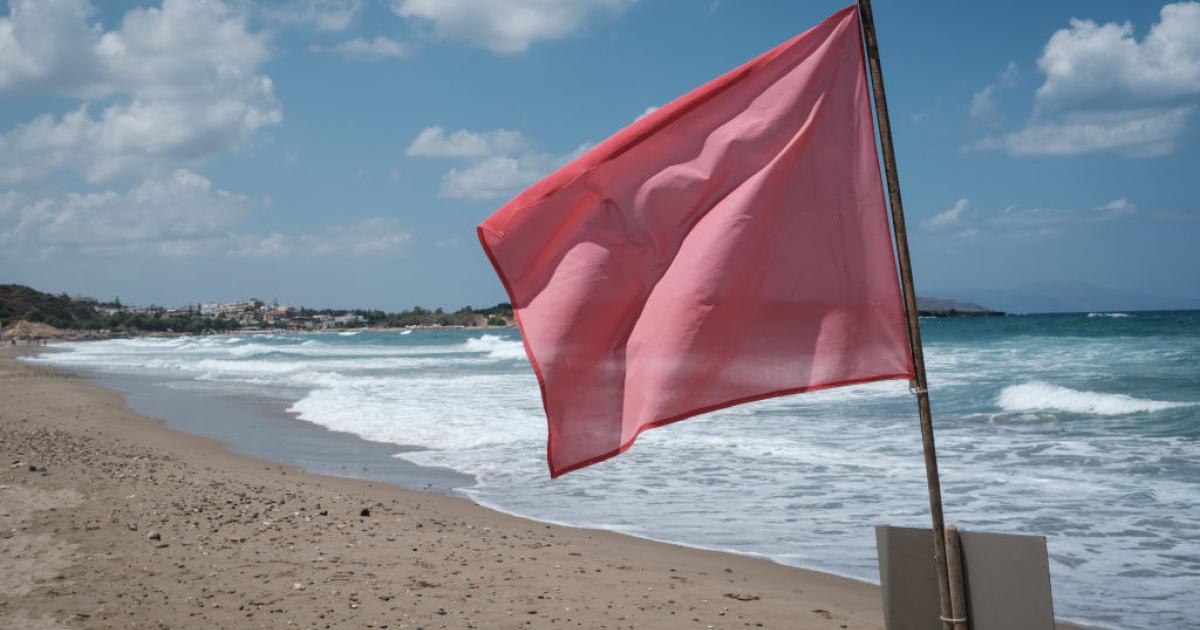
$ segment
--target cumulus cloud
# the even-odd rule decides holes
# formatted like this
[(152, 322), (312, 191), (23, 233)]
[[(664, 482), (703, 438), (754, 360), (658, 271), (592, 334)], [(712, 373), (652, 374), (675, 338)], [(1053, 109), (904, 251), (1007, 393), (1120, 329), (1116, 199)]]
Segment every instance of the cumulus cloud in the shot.
[(986, 125), (997, 125), (1003, 122), (1003, 117), (996, 99), (997, 93), (1015, 86), (1018, 72), (1015, 62), (1010, 62), (997, 79), (973, 95), (969, 110), (970, 117), (977, 122)]
[(0, 197), (0, 257), (45, 258), (53, 256), (187, 257), (220, 256), (267, 258), (290, 255), (359, 256), (397, 251), (411, 236), (394, 222), (378, 218), (347, 226), (335, 226), (313, 234), (285, 235), (276, 233), (256, 235), (237, 229), (253, 208), (254, 199), (215, 188), (209, 179), (183, 168), (165, 178), (147, 180), (125, 192), (110, 191), (79, 193), (32, 199), (11, 190)]
[(553, 164), (546, 161), (545, 156), (537, 155), (518, 158), (506, 156), (499, 156), (488, 158), (463, 169), (451, 169), (445, 176), (439, 193), (441, 197), (475, 200), (497, 199), (510, 195), (535, 182), (553, 169)]
[(52, 252), (65, 248), (99, 250), (157, 247), (164, 241), (204, 239), (231, 229), (246, 214), (248, 198), (214, 188), (208, 179), (191, 171), (180, 170), (168, 177), (146, 181), (126, 192), (70, 193), (62, 196), (28, 200), (13, 192), (7, 199), (8, 212), (0, 216), (0, 240), (14, 250)]
[(463, 129), (447, 134), (444, 127), (434, 126), (422, 130), (409, 145), (405, 154), (414, 157), (482, 157), (509, 154), (524, 148), (526, 143), (520, 132), (501, 129), (482, 132), (474, 132)]
[(363, 7), (363, 0), (293, 0), (293, 1), (270, 5), (263, 7), (262, 13), (268, 20), (279, 23), (310, 28), (320, 31), (343, 31), (349, 27), (354, 18)]
[(348, 59), (363, 61), (380, 61), (408, 57), (409, 51), (404, 44), (388, 37), (378, 36), (372, 39), (354, 38), (331, 47), (313, 46), (312, 51), (317, 52), (324, 52), (337, 53)]
[(1200, 2), (1184, 2), (1162, 6), (1160, 18), (1141, 42), (1135, 41), (1132, 23), (1108, 23), (1100, 25), (1090, 20), (1071, 19), (1070, 28), (1059, 30), (1051, 36), (1038, 63), (1047, 80), (1037, 91), (1038, 107), (1048, 109), (1075, 109), (1102, 106), (1121, 108), (1140, 105), (1149, 101), (1168, 101), (1172, 99), (1194, 97), (1200, 93)]
[(1052, 34), (1037, 64), (1046, 77), (1036, 93), (1034, 115), (1023, 129), (997, 137), (988, 137), (977, 144), (980, 148), (1000, 149), (1014, 155), (1067, 155), (1106, 150), (1139, 157), (1158, 156), (1172, 153), (1200, 99), (1200, 2), (1183, 2), (1162, 6), (1160, 18), (1140, 42), (1136, 39), (1130, 22), (1099, 24), (1091, 20), (1071, 19), (1069, 27)]
[[(242, 144), (261, 127), (279, 122), (283, 117), (269, 77), (257, 73), (257, 67), (267, 59), (270, 46), (264, 34), (250, 32), (246, 16), (215, 0), (163, 0), (162, 6), (129, 10), (117, 30), (106, 31), (91, 21), (93, 9), (85, 0), (13, 0), (9, 16), (0, 19), (0, 93), (47, 92), (86, 101), (64, 114), (45, 114), (0, 135), (0, 182), (9, 184), (41, 177), (62, 169), (81, 171), (89, 181), (101, 181), (122, 173), (143, 173), (167, 164), (189, 163)], [(100, 108), (91, 103), (104, 98), (111, 103)]]
[(447, 134), (443, 127), (433, 126), (420, 132), (405, 151), (408, 156), (431, 158), (458, 158), (467, 161), (466, 166), (452, 168), (444, 176), (439, 192), (440, 197), (473, 200), (492, 200), (509, 196), (532, 184), (559, 167), (583, 154), (591, 145), (585, 144), (564, 155), (557, 155), (532, 149), (519, 132), (501, 129), (481, 132), (462, 130)]
[(534, 41), (563, 38), (579, 30), (589, 21), (598, 16), (602, 17), (618, 15), (636, 0), (508, 0), (501, 2), (490, 0), (393, 0), (392, 11), (398, 16), (429, 21), (439, 35), (502, 53), (519, 53), (525, 51)]

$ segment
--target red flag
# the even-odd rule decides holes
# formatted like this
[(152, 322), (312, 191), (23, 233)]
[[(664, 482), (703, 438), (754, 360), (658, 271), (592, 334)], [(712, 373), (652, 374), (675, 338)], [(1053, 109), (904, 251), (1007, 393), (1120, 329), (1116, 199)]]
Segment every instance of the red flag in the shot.
[(646, 116), (514, 198), (478, 227), (479, 238), (511, 298), (528, 355), (538, 379), (549, 424), (548, 460), (552, 477), (612, 457), (629, 448), (640, 431), (732, 405), (781, 395), (887, 379), (910, 379), (914, 376), (877, 158), (857, 10), (852, 5), (821, 24)]

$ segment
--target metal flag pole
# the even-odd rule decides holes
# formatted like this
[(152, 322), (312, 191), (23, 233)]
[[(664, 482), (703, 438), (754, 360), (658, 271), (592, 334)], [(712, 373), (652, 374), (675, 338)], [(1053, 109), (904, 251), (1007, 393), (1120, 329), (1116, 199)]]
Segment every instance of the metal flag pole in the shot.
[(857, 0), (866, 47), (868, 64), (885, 169), (908, 330), (915, 374), (915, 392), (919, 411), (934, 542), (934, 556), (939, 592), (941, 617), (943, 630), (953, 630), (955, 626), (951, 602), (947, 563), (945, 530), (931, 413), (914, 286), (900, 190), (886, 97), (870, 0)]

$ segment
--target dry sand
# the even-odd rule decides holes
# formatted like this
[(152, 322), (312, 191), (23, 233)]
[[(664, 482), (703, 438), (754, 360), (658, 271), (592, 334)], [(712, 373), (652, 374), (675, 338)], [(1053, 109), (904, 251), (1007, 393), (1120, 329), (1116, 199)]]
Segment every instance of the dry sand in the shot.
[(606, 532), (554, 526), (500, 514), (462, 499), (353, 480), (310, 475), (296, 469), (232, 454), (215, 441), (183, 434), (129, 410), (120, 395), (63, 372), (14, 360), (20, 346), (0, 349), (0, 628), (122, 627), (189, 628), (721, 628), (882, 629), (878, 587), (744, 557), (658, 543)]

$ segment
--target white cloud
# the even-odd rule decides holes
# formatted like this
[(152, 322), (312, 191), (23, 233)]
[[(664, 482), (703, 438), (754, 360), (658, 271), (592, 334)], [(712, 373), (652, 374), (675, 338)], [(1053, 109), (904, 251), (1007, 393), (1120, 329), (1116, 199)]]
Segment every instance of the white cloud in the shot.
[(1200, 99), (1200, 2), (1182, 2), (1163, 6), (1158, 20), (1140, 42), (1134, 37), (1133, 27), (1129, 22), (1098, 24), (1092, 20), (1071, 19), (1069, 28), (1059, 30), (1050, 37), (1037, 64), (1047, 79), (1036, 91), (1034, 116), (1023, 129), (998, 137), (989, 137), (977, 144), (982, 148), (1002, 149), (1014, 155), (1067, 155), (1099, 151), (1112, 151), (1140, 157), (1157, 156), (1172, 153)]
[(963, 215), (969, 208), (969, 201), (964, 198), (958, 200), (953, 207), (943, 212), (937, 214), (922, 224), (923, 228), (934, 230), (944, 229), (955, 226), (961, 222)]
[(1011, 88), (1015, 86), (1018, 72), (1015, 62), (1010, 62), (997, 79), (973, 95), (969, 111), (971, 118), (977, 122), (989, 125), (998, 125), (1004, 120), (996, 99), (996, 94), (1000, 91)]
[(363, 7), (363, 0), (292, 0), (294, 1), (262, 7), (263, 15), (269, 20), (279, 23), (306, 27), (321, 31), (343, 31), (349, 27), (354, 18)]
[(518, 159), (506, 156), (499, 156), (486, 159), (462, 170), (452, 169), (445, 175), (439, 195), (443, 197), (476, 200), (497, 199), (514, 192), (535, 182), (549, 171), (525, 165)]
[(660, 106), (648, 106), (642, 113), (635, 117), (634, 121), (640, 120), (645, 117), (658, 110)]
[(1116, 212), (1131, 212), (1136, 210), (1136, 205), (1131, 202), (1126, 198), (1122, 197), (1096, 208), (1096, 210)]
[(477, 161), (463, 169), (454, 168), (445, 174), (439, 193), (440, 197), (473, 200), (500, 199), (514, 194), (534, 183), (584, 153), (591, 146), (586, 144), (564, 155), (557, 155), (541, 152), (526, 151), (518, 155), (497, 155)]
[(127, 192), (106, 191), (30, 199), (11, 191), (0, 196), (0, 257), (45, 258), (69, 256), (172, 257), (230, 256), (264, 258), (294, 255), (313, 256), (361, 256), (397, 252), (411, 236), (393, 221), (378, 218), (309, 234), (285, 235), (274, 233), (256, 236), (237, 229), (252, 207), (253, 199), (215, 188), (209, 179), (188, 170), (181, 170), (161, 179), (148, 179)]
[[(1129, 217), (1138, 211), (1136, 205), (1122, 197), (1105, 204), (1088, 208), (1079, 208), (1069, 209), (1040, 207), (1032, 208), (1024, 208), (1017, 206), (1009, 206), (990, 219), (990, 223), (997, 226), (1027, 230), (1031, 228), (1052, 228), (1072, 224), (1101, 223)], [(1048, 231), (1042, 230), (1041, 235), (1049, 235)]]
[(83, 0), (13, 0), (9, 17), (0, 18), (0, 94), (18, 92), (46, 92), (79, 99), (114, 99), (101, 109), (85, 102), (62, 115), (45, 114), (0, 135), (0, 182), (13, 183), (41, 177), (61, 169), (79, 170), (91, 181), (101, 181), (125, 172), (144, 173), (192, 162), (240, 145), (262, 127), (283, 119), (270, 78), (255, 72), (269, 54), (267, 37), (249, 31), (246, 16), (215, 0), (163, 0), (162, 6), (129, 10), (117, 30), (106, 31), (91, 22), (92, 8)]
[(339, 54), (348, 59), (364, 61), (380, 61), (388, 59), (405, 58), (409, 53), (407, 47), (402, 43), (384, 36), (378, 36), (372, 39), (355, 38), (331, 47), (313, 46), (312, 50), (316, 52), (330, 52)]
[(411, 239), (411, 235), (393, 220), (377, 217), (353, 224), (333, 227), (317, 233), (290, 236), (274, 233), (264, 236), (233, 234), (223, 244), (224, 254), (231, 257), (252, 258), (274, 258), (292, 256), (362, 257), (393, 254), (400, 252)]
[(444, 198), (475, 200), (499, 199), (516, 193), (586, 152), (593, 145), (585, 143), (563, 156), (533, 149), (520, 132), (501, 129), (486, 131), (459, 130), (448, 134), (441, 125), (423, 129), (408, 146), (405, 154), (411, 157), (434, 158), (455, 158), (465, 161), (465, 166), (451, 168), (444, 176), (438, 195)]
[(422, 130), (410, 144), (406, 151), (406, 155), (414, 157), (480, 157), (509, 154), (523, 148), (526, 143), (520, 132), (501, 129), (483, 132), (474, 132), (464, 129), (448, 134), (443, 127), (435, 126)]
[(1063, 110), (1137, 106), (1182, 97), (1194, 97), (1200, 93), (1200, 2), (1184, 2), (1162, 6), (1160, 21), (1153, 25), (1141, 43), (1133, 37), (1133, 26), (1129, 22), (1098, 24), (1090, 20), (1071, 19), (1070, 28), (1059, 30), (1051, 36), (1038, 63), (1047, 80), (1037, 91), (1038, 108)]
[(517, 53), (525, 51), (533, 41), (562, 38), (580, 29), (596, 15), (609, 16), (618, 15), (636, 0), (506, 0), (502, 2), (491, 0), (392, 0), (392, 10), (396, 15), (407, 18), (416, 18), (432, 22), (437, 34), (502, 53)]
[(972, 225), (966, 216), (970, 209), (970, 202), (964, 198), (959, 198), (954, 206), (942, 212), (936, 214), (928, 220), (922, 222), (920, 226), (922, 231), (930, 237), (951, 243), (972, 240), (980, 235), (980, 230)]
[(85, 0), (9, 0), (10, 11), (8, 17), (0, 17), (0, 92), (20, 87), (44, 87), (61, 91), (64, 87), (75, 93), (92, 81), (98, 61), (93, 51), (99, 40), (99, 32), (87, 23), (94, 10)]
[(1179, 137), (1183, 134), (1194, 107), (1178, 107), (1167, 109), (1152, 108), (1104, 112), (1069, 112), (1053, 122), (1029, 124), (1021, 130), (998, 137), (987, 137), (977, 145), (982, 148), (1002, 149), (1015, 156), (1038, 155), (1069, 155), (1106, 150), (1117, 151), (1136, 157), (1151, 157), (1172, 153)]
[(147, 246), (155, 247), (162, 241), (203, 238), (222, 233), (235, 225), (247, 210), (248, 198), (214, 188), (207, 178), (186, 170), (179, 170), (167, 178), (147, 181), (124, 193), (110, 191), (91, 193), (70, 193), (65, 196), (26, 201), (17, 196), (9, 196), (8, 221), (0, 222), (0, 241), (14, 247), (44, 251), (64, 248), (107, 249)]
[(1122, 197), (1101, 205), (1085, 208), (1026, 207), (1011, 205), (996, 213), (983, 216), (973, 210), (968, 199), (959, 199), (953, 207), (935, 215), (921, 224), (921, 233), (925, 238), (948, 244), (973, 241), (986, 234), (991, 238), (1023, 240), (1051, 238), (1061, 235), (1066, 227), (1104, 223), (1128, 218), (1137, 212), (1137, 206), (1126, 198)]

